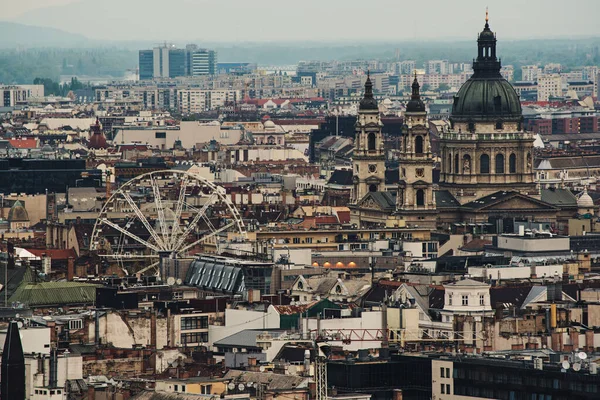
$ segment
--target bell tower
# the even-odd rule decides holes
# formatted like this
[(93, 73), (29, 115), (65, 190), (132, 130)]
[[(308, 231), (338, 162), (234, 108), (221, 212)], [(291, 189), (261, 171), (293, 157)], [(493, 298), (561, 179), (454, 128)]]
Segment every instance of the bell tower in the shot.
[[(412, 224), (427, 225), (435, 226), (435, 212), (436, 208), (435, 195), (433, 188), (433, 176), (434, 160), (432, 156), (427, 114), (424, 104), (420, 96), (420, 88), (416, 74), (412, 86), (411, 100), (407, 103), (405, 117), (405, 128), (401, 143), (399, 166), (400, 177), (397, 195), (397, 213)], [(431, 218), (426, 218), (427, 213), (433, 215)]]
[(369, 192), (385, 191), (385, 161), (384, 146), (382, 132), (382, 125), (377, 102), (374, 97), (373, 92), (373, 86), (369, 75), (365, 84), (364, 98), (360, 101), (356, 124), (355, 144), (353, 156), (353, 203), (357, 203)]

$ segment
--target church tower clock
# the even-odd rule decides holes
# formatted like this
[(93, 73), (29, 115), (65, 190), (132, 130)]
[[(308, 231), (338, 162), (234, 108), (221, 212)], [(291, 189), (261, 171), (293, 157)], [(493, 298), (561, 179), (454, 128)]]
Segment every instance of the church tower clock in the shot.
[(368, 192), (381, 192), (385, 191), (385, 157), (382, 130), (383, 125), (381, 121), (377, 102), (374, 97), (373, 92), (373, 86), (369, 75), (365, 84), (364, 98), (360, 102), (356, 124), (355, 144), (353, 156), (353, 203), (358, 203)]

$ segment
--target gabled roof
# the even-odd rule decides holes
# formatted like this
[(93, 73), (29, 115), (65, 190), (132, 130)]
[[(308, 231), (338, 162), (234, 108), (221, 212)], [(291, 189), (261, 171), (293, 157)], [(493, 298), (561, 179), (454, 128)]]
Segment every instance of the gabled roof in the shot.
[(352, 180), (353, 174), (351, 170), (335, 170), (328, 181), (327, 184), (334, 184), (339, 185), (350, 186), (353, 184)]
[(573, 193), (567, 189), (541, 189), (541, 200), (558, 207), (577, 207), (577, 199)]
[(489, 195), (462, 205), (460, 209), (478, 211), (489, 209), (495, 206), (513, 199), (518, 198), (530, 203), (538, 208), (550, 209), (551, 210), (556, 210), (557, 208), (551, 204), (545, 202), (522, 194), (515, 191), (499, 191)]
[(478, 287), (485, 286), (489, 287), (490, 285), (486, 283), (478, 281), (471, 279), (464, 279), (458, 281), (447, 284), (444, 286), (455, 287)]
[(9, 299), (10, 304), (15, 302), (31, 306), (54, 306), (82, 304), (92, 304), (95, 302), (97, 285), (75, 282), (51, 282), (31, 283), (23, 282)]
[(434, 192), (435, 193), (436, 207), (439, 208), (455, 208), (461, 205), (460, 204), (451, 193), (447, 190), (439, 190)]
[(359, 207), (370, 200), (374, 201), (377, 205), (382, 211), (386, 211), (393, 212), (396, 208), (396, 198), (395, 193), (384, 191), (380, 191), (376, 192), (368, 192), (360, 202)]

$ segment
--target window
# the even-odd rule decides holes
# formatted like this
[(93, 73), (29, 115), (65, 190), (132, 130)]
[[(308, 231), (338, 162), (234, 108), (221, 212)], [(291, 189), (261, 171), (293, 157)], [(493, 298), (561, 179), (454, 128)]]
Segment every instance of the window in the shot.
[(450, 369), (448, 368), (446, 368), (446, 378), (451, 378), (450, 371)]
[(475, 131), (475, 123), (473, 122), (469, 122), (468, 125), (468, 131), (472, 133), (473, 132)]
[(158, 139), (166, 139), (166, 132), (155, 132), (155, 138)]
[(205, 385), (201, 387), (201, 394), (211, 394), (212, 390), (212, 385)]
[(69, 323), (69, 330), (78, 330), (83, 328), (83, 321), (78, 319), (76, 320), (70, 320)]
[(441, 383), (443, 384), (440, 384), (441, 392), (441, 394), (445, 394), (445, 384)]
[(181, 318), (181, 330), (207, 329), (208, 329), (208, 316), (195, 316), (193, 317), (185, 317)]
[(182, 333), (181, 336), (181, 344), (185, 346), (185, 345), (189, 344), (204, 343), (208, 342), (208, 332), (195, 332), (191, 333)]
[(504, 168), (504, 155), (502, 154), (498, 154), (496, 155), (495, 166), (495, 173), (498, 174), (503, 174), (505, 169)]
[(448, 305), (452, 305), (452, 294), (449, 294), (448, 299)]
[(373, 184), (372, 183), (369, 187), (369, 192), (376, 192), (377, 190), (377, 185)]
[(480, 173), (483, 174), (489, 174), (490, 172), (490, 160), (489, 155), (485, 154), (480, 155)]
[(174, 385), (174, 391), (177, 392), (178, 390), (178, 385)]
[(467, 306), (469, 302), (469, 296), (467, 295), (462, 295), (462, 304), (463, 306)]
[(443, 379), (445, 376), (445, 369), (442, 367), (440, 367), (440, 375)]
[(509, 173), (516, 173), (516, 156), (513, 152), (509, 157)]
[(424, 206), (425, 204), (425, 193), (423, 189), (418, 189), (416, 193), (416, 205), (419, 206)]
[(450, 153), (448, 156), (448, 162), (447, 166), (448, 170), (448, 173), (452, 173), (452, 156)]
[(446, 384), (446, 394), (451, 394), (450, 385), (448, 384)]
[(375, 133), (372, 132), (368, 134), (368, 149), (369, 151), (373, 151), (376, 150), (376, 140)]
[(182, 385), (181, 390), (183, 392), (187, 391), (186, 390), (186, 386), (184, 385)]
[(480, 295), (479, 298), (481, 307), (482, 306), (486, 305), (485, 304), (485, 297), (484, 295)]
[(457, 153), (455, 156), (454, 169), (454, 173), (457, 174), (459, 173), (459, 156)]
[(415, 137), (415, 153), (418, 154), (422, 154), (424, 148), (423, 137), (419, 135)]

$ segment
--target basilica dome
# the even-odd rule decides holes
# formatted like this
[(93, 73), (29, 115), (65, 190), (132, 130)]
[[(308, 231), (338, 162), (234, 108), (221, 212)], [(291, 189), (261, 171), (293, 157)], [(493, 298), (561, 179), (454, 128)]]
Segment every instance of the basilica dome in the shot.
[(377, 101), (374, 97), (373, 92), (373, 85), (370, 79), (370, 75), (368, 75), (367, 80), (365, 84), (365, 91), (364, 96), (361, 100), (359, 104), (359, 110), (379, 110)]
[(471, 78), (465, 83), (454, 97), (451, 120), (455, 122), (501, 121), (521, 122), (522, 118), (522, 110), (519, 97), (512, 86), (500, 73), (501, 64), (496, 55), (496, 35), (491, 31), (487, 18), (485, 26), (478, 38), (478, 56), (473, 65), (474, 72)]

